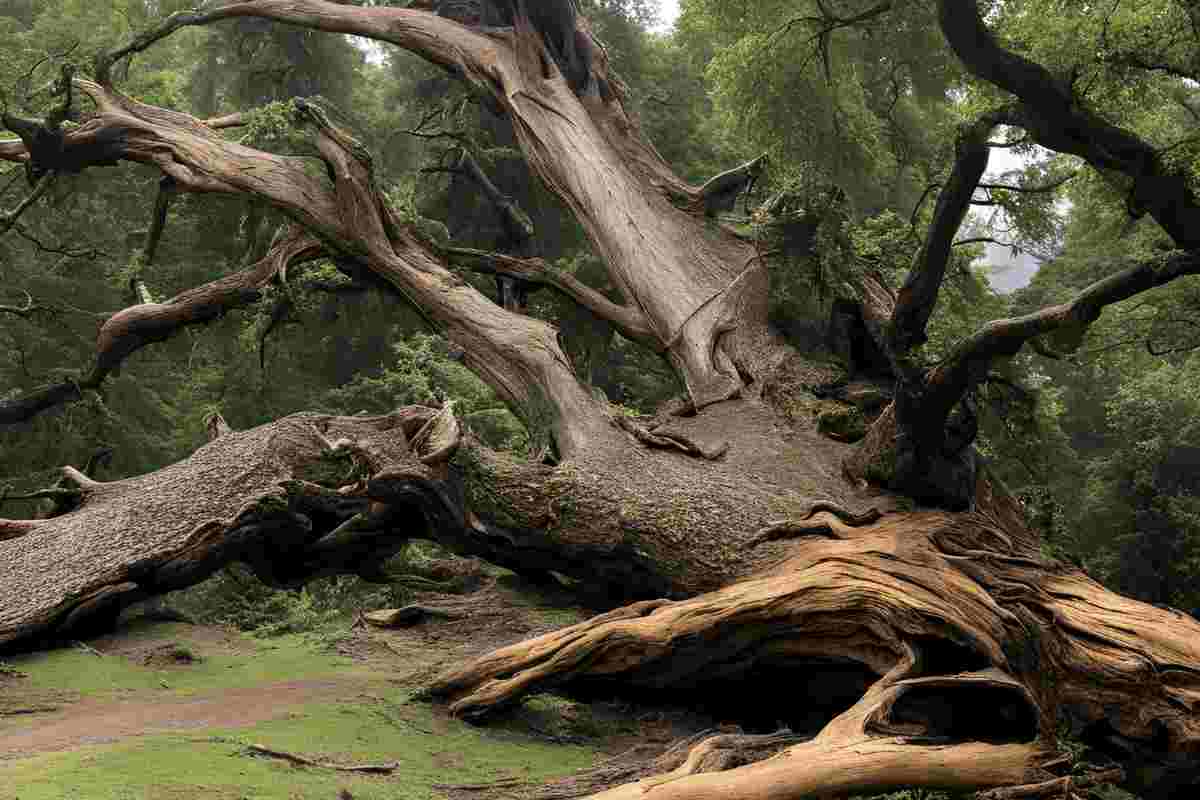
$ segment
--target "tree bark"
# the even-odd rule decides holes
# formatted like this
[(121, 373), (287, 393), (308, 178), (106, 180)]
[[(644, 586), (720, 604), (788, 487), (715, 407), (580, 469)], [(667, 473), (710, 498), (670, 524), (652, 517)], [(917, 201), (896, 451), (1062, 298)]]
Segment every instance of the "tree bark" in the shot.
[(607, 72), (607, 58), (600, 48), (590, 64), (596, 79), (614, 88), (607, 96), (577, 95), (555, 66), (544, 58), (544, 45), (536, 30), (519, 24), (511, 33), (482, 33), (425, 11), (390, 8), (350, 8), (322, 0), (247, 0), (225, 3), (203, 13), (178, 13), (127, 50), (138, 51), (179, 27), (241, 16), (257, 16), (329, 31), (357, 34), (396, 44), (450, 70), (493, 99), (512, 120), (519, 144), (531, 168), (581, 222), (628, 306), (643, 313), (661, 349), (679, 373), (697, 408), (738, 395), (744, 383), (743, 375), (759, 381), (777, 367), (785, 353), (766, 325), (767, 268), (751, 246), (705, 218), (706, 190), (680, 181), (644, 137), (624, 107), (618, 80)]
[[(676, 178), (625, 113), (621, 87), (598, 48), (587, 80), (563, 77), (552, 48), (519, 2), (513, 29), (483, 31), (415, 9), (350, 6), (319, 0), (239, 0), (180, 14), (99, 63), (96, 82), (77, 80), (97, 109), (45, 154), (0, 142), (0, 157), (69, 172), (122, 159), (155, 165), (179, 191), (245, 194), (276, 207), (293, 222), (291, 244), (250, 271), (161, 304), (139, 304), (113, 317), (100, 334), (97, 369), (262, 285), (290, 259), (317, 247), (394, 287), (465, 353), (465, 362), (534, 427), (550, 431), (560, 460), (554, 465), (524, 462), (465, 439), (451, 409), (407, 408), (379, 418), (298, 414), (240, 434), (213, 420), (213, 439), (185, 461), (144, 476), (102, 484), (66, 468), (82, 499), (74, 510), (43, 521), (0, 520), (0, 648), (26, 647), (95, 630), (131, 602), (198, 582), (231, 561), (246, 562), (265, 582), (289, 586), (333, 572), (376, 576), (377, 564), (415, 535), (516, 570), (574, 577), (606, 614), (495, 652), (439, 678), (430, 689), (460, 715), (482, 718), (538, 690), (656, 692), (680, 697), (727, 696), (746, 714), (772, 715), (806, 735), (778, 754), (761, 740), (704, 739), (665, 774), (610, 788), (599, 796), (797, 798), (915, 786), (964, 790), (1054, 784), (1064, 764), (1055, 737), (1064, 728), (1125, 766), (1124, 785), (1160, 797), (1200, 782), (1200, 622), (1113, 595), (1077, 569), (1046, 558), (1013, 499), (985, 474), (955, 477), (970, 510), (954, 513), (914, 504), (911, 490), (872, 489), (867, 468), (844, 475), (841, 465), (872, 451), (894, 459), (907, 422), (901, 400), (884, 414), (858, 450), (821, 436), (801, 408), (840, 375), (787, 350), (767, 329), (767, 271), (754, 249), (707, 216), (714, 199), (758, 168), (753, 162), (697, 189)], [(236, 145), (201, 120), (125, 98), (107, 80), (112, 60), (143, 49), (178, 27), (249, 15), (392, 42), (441, 65), (475, 86), (510, 116), (530, 166), (578, 217), (625, 299), (619, 307), (531, 260), (455, 252), (493, 270), (554, 285), (634, 339), (667, 356), (687, 388), (690, 414), (619, 424), (573, 373), (551, 326), (501, 308), (461, 281), (438, 248), (397, 220), (374, 185), (369, 154), (314, 103), (299, 103), (301, 119), (315, 130), (324, 169)], [(863, 323), (883, 340), (900, 326), (890, 357), (919, 340), (939, 286), (957, 209), (983, 170), (971, 149), (960, 181), (944, 195), (946, 230), (930, 240), (927, 265), (897, 297), (877, 281), (864, 284)], [(1065, 311), (998, 323), (965, 344), (959, 360), (922, 376), (946, 400), (982, 360), (1120, 296), (1192, 269), (1189, 255), (1097, 288)], [(991, 40), (955, 44), (974, 1), (943, 0), (943, 22), (953, 46), (986, 50)], [(1020, 98), (1042, 112), (1041, 95)]]
[[(712, 774), (685, 770), (647, 779), (671, 796), (807, 797), (815, 792), (872, 791), (909, 785), (964, 789), (1030, 784), (1055, 778), (1056, 737), (1064, 728), (1127, 766), (1126, 786), (1145, 792), (1194, 783), (1200, 739), (1200, 624), (1185, 615), (1112, 595), (1077, 569), (1043, 557), (1014, 500), (981, 478), (976, 512), (903, 511), (885, 496), (858, 496), (836, 476), (818, 472), (850, 449), (802, 429), (790, 430), (793, 446), (764, 459), (746, 444), (781, 440), (783, 420), (757, 400), (717, 404), (692, 420), (694, 436), (715, 430), (737, 434), (726, 464), (628, 445), (619, 461), (604, 461), (593, 452), (554, 467), (523, 463), (460, 438), (451, 414), (411, 408), (382, 418), (296, 415), (251, 431), (221, 434), (186, 461), (140, 478), (102, 484), (74, 474), (84, 499), (75, 511), (48, 520), (0, 523), (7, 537), (0, 569), (0, 639), (9, 650), (94, 632), (127, 604), (196, 582), (231, 561), (243, 561), (270, 584), (289, 585), (336, 572), (367, 573), (411, 537), (432, 538), (459, 552), (523, 570), (554, 570), (593, 588), (592, 602), (624, 605), (583, 623), (495, 652), (438, 679), (430, 689), (460, 715), (481, 719), (536, 692), (657, 692), (672, 697), (735, 696), (747, 716), (757, 712), (816, 736), (769, 759)], [(830, 694), (862, 697), (843, 711), (820, 702)], [(781, 537), (759, 535), (780, 518), (795, 520)], [(836, 493), (812, 512), (812, 496)]]

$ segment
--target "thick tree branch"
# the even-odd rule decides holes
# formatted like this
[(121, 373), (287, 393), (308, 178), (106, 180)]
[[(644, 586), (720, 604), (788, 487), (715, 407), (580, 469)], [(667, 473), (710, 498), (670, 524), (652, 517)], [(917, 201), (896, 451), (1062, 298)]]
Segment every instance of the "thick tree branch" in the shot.
[(1036, 337), (1059, 333), (1067, 350), (1073, 349), (1081, 340), (1088, 326), (1100, 316), (1105, 307), (1186, 276), (1200, 274), (1200, 252), (1176, 251), (1138, 263), (1090, 285), (1068, 302), (1045, 308), (1024, 316), (992, 321), (957, 345), (951, 355), (928, 374), (927, 383), (931, 393), (926, 398), (939, 407), (950, 405), (985, 378), (993, 359), (1014, 355), (1027, 343)]
[[(351, 6), (317, 0), (248, 0), (211, 7), (201, 15), (173, 20), (134, 44), (140, 48), (184, 24), (199, 24), (241, 16), (255, 16), (323, 30), (357, 34), (394, 43), (448, 69), (494, 100), (512, 119), (518, 142), (532, 169), (580, 221), (628, 305), (640, 308), (659, 337), (669, 343), (667, 355), (699, 408), (740, 393), (744, 375), (763, 377), (778, 361), (766, 319), (766, 271), (758, 266), (753, 245), (726, 233), (708, 230), (703, 220), (678, 210), (701, 202), (700, 189), (685, 184), (642, 137), (636, 121), (625, 113), (620, 86), (609, 76), (602, 47), (592, 52), (591, 75), (612, 91), (578, 93), (544, 57), (555, 44), (523, 22), (510, 31), (481, 32), (422, 10)], [(317, 222), (311, 204), (306, 204), (309, 226)], [(209, 191), (229, 191), (228, 183), (214, 183)], [(576, 32), (591, 41), (583, 21)], [(286, 198), (274, 197), (275, 205), (286, 206)], [(173, 175), (182, 187), (188, 175)], [(535, 17), (538, 7), (524, 6)]]
[(1006, 119), (1006, 112), (993, 112), (959, 129), (956, 144), (956, 158), (951, 174), (939, 192), (932, 222), (921, 248), (915, 256), (913, 266), (898, 293), (890, 329), (889, 346), (897, 358), (927, 341), (926, 326), (937, 305), (938, 296), (950, 258), (954, 239), (971, 205), (972, 198), (987, 167), (990, 151), (986, 142), (993, 128)]
[(112, 65), (129, 55), (141, 52), (160, 40), (185, 27), (206, 25), (226, 19), (251, 16), (333, 32), (359, 35), (396, 44), (485, 87), (488, 83), (483, 77), (487, 71), (479, 56), (496, 48), (496, 41), (451, 20), (426, 11), (389, 7), (350, 7), (325, 0), (218, 0), (208, 6), (172, 14), (155, 27), (137, 36), (127, 45), (98, 57), (96, 67), (97, 80), (103, 85), (111, 87), (110, 74)]
[(1088, 326), (1098, 318), (1105, 307), (1184, 276), (1200, 274), (1200, 253), (1178, 251), (1148, 259), (1092, 284), (1068, 302), (1018, 317), (992, 321), (956, 345), (950, 355), (934, 366), (899, 382), (895, 401), (874, 424), (844, 465), (849, 475), (892, 487), (936, 504), (957, 508), (969, 507), (973, 501), (974, 459), (968, 447), (975, 435), (975, 420), (970, 395), (986, 378), (995, 359), (1014, 355), (1026, 344), (1053, 356), (1077, 348)]
[(926, 340), (925, 326), (934, 310), (950, 252), (956, 234), (986, 167), (990, 128), (1001, 123), (1021, 125), (1046, 147), (1084, 157), (1095, 168), (1123, 173), (1133, 180), (1129, 204), (1134, 211), (1148, 210), (1182, 247), (1200, 246), (1200, 210), (1184, 176), (1165, 173), (1154, 149), (1135, 135), (1112, 126), (1082, 106), (1069, 83), (1059, 81), (1039, 65), (1000, 47), (980, 17), (976, 0), (939, 0), (939, 22), (947, 41), (974, 75), (1014, 94), (1021, 103), (1015, 109), (992, 114), (960, 132), (954, 173), (941, 193), (930, 232), (897, 299), (885, 349), (898, 369), (895, 402), (874, 424), (845, 465), (848, 475), (885, 485), (930, 502), (954, 508), (969, 508), (973, 502), (975, 461), (970, 445), (978, 428), (972, 393), (998, 355), (1015, 353), (1027, 341), (1047, 331), (1071, 328), (1076, 340), (1105, 305), (1195, 270), (1186, 254), (1159, 265), (1144, 264), (1087, 289), (1076, 301), (1013, 320), (996, 321), (959, 345), (951, 357), (929, 370), (911, 361), (911, 351)]
[(1151, 145), (1133, 133), (1113, 125), (1089, 110), (1073, 91), (1070, 82), (1055, 77), (1045, 67), (1002, 47), (980, 17), (977, 0), (939, 0), (939, 22), (947, 42), (973, 75), (1015, 95), (1022, 102), (1018, 123), (1032, 134), (1038, 143), (1050, 149), (1080, 156), (1097, 169), (1115, 171), (1130, 177), (1129, 207), (1136, 212), (1149, 212), (1181, 248), (1200, 247), (1200, 205), (1184, 174), (1169, 170)]
[[(564, 453), (591, 437), (617, 436), (602, 408), (576, 380), (550, 326), (502, 311), (437, 260), (421, 236), (400, 226), (373, 182), (370, 153), (313, 103), (300, 104), (302, 118), (317, 129), (318, 146), (334, 180), (305, 168), (304, 161), (257, 151), (223, 139), (210, 127), (188, 115), (148, 106), (82, 79), (77, 86), (92, 97), (99, 110), (83, 125), (66, 133), (60, 160), (77, 168), (124, 159), (158, 166), (180, 191), (250, 194), (273, 205), (323, 243), (326, 249), (382, 279), (405, 297), (467, 354), (467, 363), (517, 410), (537, 409), (544, 419), (548, 409), (557, 444)], [(177, 303), (141, 306), (138, 329), (102, 348), (98, 367), (121, 360), (124, 350), (160, 326), (173, 331), (176, 322), (157, 318), (159, 308), (172, 317), (181, 313)], [(73, 384), (55, 389), (55, 400), (78, 393)], [(27, 418), (29, 406), (22, 400), (9, 416)], [(340, 13), (370, 10), (325, 3)], [(85, 388), (104, 375), (95, 373), (79, 383)], [(40, 409), (53, 404), (48, 397), (34, 404)], [(108, 326), (120, 320), (134, 321), (120, 314)]]

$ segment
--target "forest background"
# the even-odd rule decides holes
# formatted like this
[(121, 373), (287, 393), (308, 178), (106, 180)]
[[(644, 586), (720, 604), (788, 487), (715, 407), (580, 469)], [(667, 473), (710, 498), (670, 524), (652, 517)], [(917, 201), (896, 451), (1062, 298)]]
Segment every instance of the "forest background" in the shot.
[[(724, 219), (752, 233), (763, 205), (785, 198), (805, 248), (772, 272), (772, 322), (806, 352), (826, 346), (831, 311), (860, 274), (877, 269), (898, 283), (910, 264), (931, 209), (930, 190), (946, 177), (952, 130), (981, 100), (954, 90), (962, 70), (933, 29), (904, 31), (888, 42), (906, 68), (904, 84), (880, 69), (871, 35), (813, 37), (804, 26), (780, 26), (784, 2), (685, 0), (674, 28), (665, 25), (654, 0), (583, 0), (584, 11), (625, 83), (648, 137), (677, 172), (694, 182), (765, 153), (769, 168)], [(0, 489), (6, 517), (34, 516), (39, 504), (10, 498), (54, 483), (59, 465), (97, 462), (105, 480), (145, 473), (185, 457), (206, 439), (205, 424), (216, 412), (240, 430), (304, 409), (351, 415), (453, 400), (465, 424), (492, 446), (537, 456), (547, 435), (516, 417), (400, 299), (355, 283), (320, 261), (289, 288), (269, 287), (255, 306), (136, 353), (98, 393), (0, 431)], [(980, 451), (1020, 500), (1049, 548), (1122, 594), (1198, 614), (1200, 595), (1200, 288), (1184, 279), (1109, 308), (1071, 357), (1057, 360), (1024, 350), (979, 391)], [(132, 59), (122, 85), (132, 97), (206, 118), (255, 108), (253, 123), (230, 134), (259, 149), (304, 154), (311, 146), (290, 122), (292, 98), (320, 95), (377, 155), (376, 175), (393, 203), (437, 237), (493, 250), (509, 235), (495, 207), (459, 166), (466, 151), (535, 224), (536, 251), (564, 272), (612, 296), (583, 231), (526, 169), (507, 126), (442, 72), (397, 49), (369, 47), (348, 38), (245, 18), (181, 32)], [(87, 371), (99, 322), (144, 289), (159, 299), (214, 279), (266, 252), (279, 221), (276, 212), (250, 199), (188, 194), (174, 199), (153, 271), (142, 271), (159, 174), (144, 165), (126, 164), (63, 178), (0, 239), (0, 401)], [(932, 353), (989, 319), (1017, 315), (1068, 298), (1101, 276), (1104, 263), (1171, 247), (1165, 233), (1067, 156), (1052, 156), (1018, 140), (1011, 143), (1013, 169), (987, 178), (930, 331)], [(3, 0), (0, 4), (0, 74), (8, 107), (45, 104), (37, 95), (66, 62), (84, 64), (189, 0)], [(648, 413), (681, 390), (659, 357), (629, 343), (586, 310), (542, 290), (529, 295), (528, 312), (556, 324), (578, 376), (631, 414)], [(1195, 157), (1200, 91), (1189, 80), (1154, 74), (1141, 85), (1097, 83), (1114, 115), (1170, 144), (1179, 159)], [(1045, 61), (1089, 75), (1101, 53), (1060, 53), (1055, 25), (1035, 25), (1041, 0), (1008, 3), (1002, 25)], [(1002, 295), (989, 284), (985, 247), (1035, 257), (1040, 268), (1027, 287)], [(0, 208), (11, 208), (29, 192), (22, 166), (0, 171)], [(310, 598), (372, 591), (357, 578), (341, 576), (304, 590)], [(255, 615), (240, 600), (238, 609), (215, 608), (250, 625), (279, 613)], [(253, 603), (293, 604), (297, 595), (262, 589)], [(209, 587), (230, 603), (225, 571)], [(468, 275), (488, 295), (498, 292), (491, 278)]]

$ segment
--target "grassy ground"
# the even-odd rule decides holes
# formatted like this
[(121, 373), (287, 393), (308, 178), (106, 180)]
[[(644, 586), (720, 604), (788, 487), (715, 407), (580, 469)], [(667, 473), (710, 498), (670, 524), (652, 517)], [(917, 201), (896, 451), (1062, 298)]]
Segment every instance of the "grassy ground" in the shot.
[[(138, 624), (92, 649), (78, 646), (7, 658), (5, 663), (28, 676), (22, 683), (27, 690), (69, 692), (81, 697), (113, 697), (132, 692), (155, 691), (165, 688), (182, 695), (224, 689), (248, 687), (278, 681), (302, 679), (337, 673), (354, 667), (354, 661), (323, 648), (310, 646), (314, 638), (299, 634), (259, 640), (247, 635), (201, 628), (181, 623)], [(119, 641), (118, 657), (96, 656), (97, 652)], [(172, 658), (167, 650), (177, 644), (179, 656)], [(220, 641), (222, 647), (213, 647), (212, 642)], [(195, 660), (185, 663), (190, 653)]]
[[(392, 631), (350, 626), (353, 618), (342, 618), (313, 633), (260, 638), (219, 626), (137, 621), (90, 643), (0, 660), (0, 800), (442, 800), (500, 800), (597, 764), (600, 759), (635, 746), (648, 758), (682, 737), (721, 722), (690, 709), (635, 707), (619, 700), (578, 702), (551, 695), (533, 696), (507, 718), (479, 728), (449, 717), (442, 708), (413, 698), (429, 677), (472, 656), (579, 620), (580, 612), (509, 577), (494, 580), (468, 598), (444, 598), (465, 616)], [(251, 745), (307, 758), (318, 766), (300, 766), (252, 752)], [(943, 794), (912, 790), (873, 800), (950, 800)], [(346, 773), (335, 766), (395, 765), (388, 774)]]
[[(484, 783), (512, 777), (539, 782), (592, 764), (596, 753), (592, 748), (539, 741), (505, 732), (475, 729), (456, 721), (436, 717), (428, 705), (395, 703), (376, 698), (368, 702), (341, 702), (318, 704), (292, 709), (283, 717), (238, 730), (214, 728), (183, 735), (155, 735), (132, 738), (118, 743), (40, 754), (0, 764), (0, 797), (40, 800), (83, 798), (94, 800), (164, 800), (171, 798), (244, 798), (290, 800), (317, 798), (332, 800), (343, 788), (359, 799), (390, 798), (395, 800), (446, 797), (439, 784)], [(247, 756), (245, 746), (251, 743), (336, 763), (399, 763), (390, 776), (355, 775), (324, 768), (294, 767), (283, 761)]]
[[(506, 575), (468, 597), (445, 600), (470, 604), (466, 617), (391, 631), (352, 626), (346, 616), (315, 632), (260, 638), (227, 627), (135, 620), (109, 636), (80, 645), (8, 658), (0, 663), (0, 800), (168, 800), (203, 797), (207, 800), (334, 800), (340, 798), (452, 798), (496, 797), (568, 775), (632, 744), (670, 741), (702, 724), (685, 713), (632, 716), (621, 702), (578, 703), (551, 696), (536, 696), (506, 719), (478, 728), (451, 718), (440, 707), (411, 699), (431, 675), (492, 648), (580, 620), (580, 613)], [(328, 765), (397, 764), (387, 775), (352, 774), (325, 766), (303, 767), (249, 752), (249, 744), (294, 754)], [(472, 786), (500, 782), (498, 788), (479, 794)]]
[[(351, 630), (348, 617), (320, 632), (263, 638), (216, 626), (137, 621), (104, 638), (81, 645), (8, 658), (0, 664), (0, 800), (164, 800), (168, 798), (334, 800), (344, 790), (354, 798), (441, 798), (456, 794), (455, 785), (504, 782), (507, 787), (540, 783), (593, 764), (602, 752), (600, 737), (623, 728), (612, 719), (602, 725), (564, 700), (540, 697), (508, 720), (489, 727), (474, 727), (448, 717), (439, 707), (409, 699), (425, 677), (458, 660), (514, 638), (576, 621), (578, 617), (498, 584), (479, 618), (397, 631)], [(395, 763), (398, 767), (387, 776), (350, 773), (326, 767), (301, 767), (248, 752), (251, 744), (340, 765)]]

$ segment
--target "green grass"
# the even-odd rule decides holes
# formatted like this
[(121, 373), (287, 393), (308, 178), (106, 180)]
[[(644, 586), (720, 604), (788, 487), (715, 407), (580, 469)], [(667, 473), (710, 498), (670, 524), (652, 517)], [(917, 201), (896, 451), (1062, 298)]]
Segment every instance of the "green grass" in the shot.
[[(102, 696), (115, 693), (144, 690), (164, 691), (163, 681), (170, 690), (183, 694), (220, 689), (243, 688), (271, 682), (306, 679), (348, 670), (352, 663), (349, 659), (324, 652), (303, 634), (282, 636), (269, 640), (258, 640), (245, 634), (237, 635), (234, 645), (237, 655), (225, 648), (194, 641), (188, 636), (193, 626), (182, 624), (157, 624), (149, 632), (158, 640), (167, 635), (202, 659), (186, 666), (168, 667), (141, 665), (121, 655), (98, 656), (82, 648), (70, 647), (8, 658), (8, 665), (27, 674), (22, 686), (28, 689), (75, 693), (80, 696)], [(136, 631), (125, 642), (136, 641)]]
[[(0, 800), (268, 800), (335, 800), (340, 789), (348, 789), (356, 800), (401, 800), (445, 797), (434, 784), (483, 783), (507, 777), (542, 782), (593, 764), (599, 753), (593, 748), (549, 740), (537, 731), (557, 728), (554, 707), (535, 705), (530, 717), (535, 724), (506, 723), (480, 729), (447, 717), (428, 704), (407, 701), (407, 693), (386, 682), (390, 671), (369, 668), (328, 652), (315, 636), (292, 635), (263, 640), (237, 633), (227, 642), (189, 626), (156, 624), (123, 632), (121, 648), (135, 652), (172, 641), (201, 659), (186, 665), (156, 668), (119, 654), (97, 655), (77, 646), (10, 658), (6, 665), (27, 675), (7, 684), (7, 695), (17, 706), (38, 697), (70, 703), (72, 698), (92, 695), (103, 702), (150, 701), (157, 696), (213, 692), (323, 676), (351, 677), (345, 699), (337, 703), (324, 698), (250, 727), (191, 729), (185, 733), (155, 734), (0, 761)], [(400, 762), (400, 767), (390, 776), (359, 775), (322, 768), (304, 768), (243, 753), (247, 744), (257, 744), (319, 760), (346, 764)], [(36, 717), (14, 716), (0, 721), (3, 727), (37, 725)]]
[[(598, 753), (586, 747), (556, 744), (507, 732), (474, 727), (435, 715), (432, 707), (422, 704), (374, 699), (361, 703), (316, 705), (300, 709), (283, 718), (232, 731), (210, 730), (201, 735), (144, 737), (117, 744), (42, 755), (0, 764), (0, 797), (4, 800), (173, 800), (177, 798), (292, 800), (333, 800), (341, 787), (351, 791), (356, 800), (400, 800), (445, 797), (433, 784), (486, 782), (502, 778), (520, 778), (540, 782), (593, 764)], [(390, 776), (362, 776), (318, 768), (298, 768), (279, 761), (245, 756), (241, 750), (248, 742), (338, 763), (400, 762), (400, 767)]]

